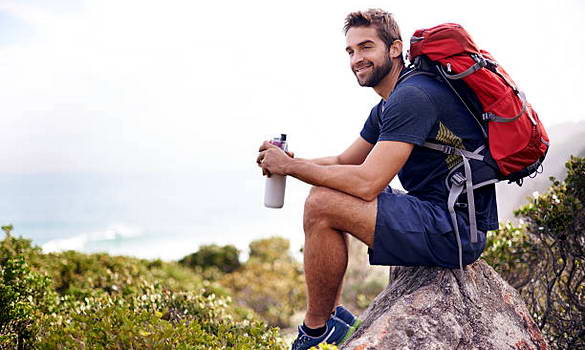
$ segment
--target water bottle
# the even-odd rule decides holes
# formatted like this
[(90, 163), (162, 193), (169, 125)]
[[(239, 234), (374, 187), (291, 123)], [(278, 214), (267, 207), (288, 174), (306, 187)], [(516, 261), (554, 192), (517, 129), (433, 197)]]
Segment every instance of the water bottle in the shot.
[[(271, 176), (266, 178), (265, 191), (264, 203), (265, 207), (272, 208), (282, 208), (284, 203), (284, 198), (286, 183), (286, 176), (273, 174)], [(277, 146), (286, 152), (288, 148), (288, 145), (286, 139), (286, 134), (281, 134), (281, 136), (273, 138), (270, 143)]]

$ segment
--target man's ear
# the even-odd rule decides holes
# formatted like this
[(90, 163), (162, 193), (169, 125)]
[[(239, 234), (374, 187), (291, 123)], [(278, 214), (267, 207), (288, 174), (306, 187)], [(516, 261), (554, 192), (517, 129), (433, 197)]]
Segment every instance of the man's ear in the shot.
[(389, 54), (390, 54), (390, 58), (397, 58), (401, 56), (402, 55), (403, 45), (402, 41), (400, 40), (395, 40), (390, 47)]

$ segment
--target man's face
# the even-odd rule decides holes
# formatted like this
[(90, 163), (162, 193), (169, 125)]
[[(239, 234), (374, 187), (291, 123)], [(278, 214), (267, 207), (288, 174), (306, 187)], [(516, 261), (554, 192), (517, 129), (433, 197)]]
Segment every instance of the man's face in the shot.
[(363, 27), (353, 27), (349, 29), (346, 35), (346, 50), (350, 58), (350, 66), (361, 86), (374, 87), (389, 73), (392, 67), (392, 61), (389, 54), (389, 51), (385, 44), (379, 37), (375, 28), (371, 26), (369, 27), (361, 26)]

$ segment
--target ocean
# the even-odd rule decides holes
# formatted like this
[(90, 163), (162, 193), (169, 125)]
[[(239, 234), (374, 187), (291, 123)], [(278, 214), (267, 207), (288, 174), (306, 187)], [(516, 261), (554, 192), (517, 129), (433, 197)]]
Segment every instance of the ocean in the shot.
[(292, 178), (287, 179), (287, 189), (284, 209), (268, 209), (263, 206), (264, 179), (255, 171), (209, 171), (190, 174), (138, 175), (120, 175), (88, 173), (80, 174), (48, 174), (0, 175), (0, 189), (3, 194), (0, 203), (0, 225), (14, 225), (13, 235), (27, 238), (47, 252), (74, 250), (90, 253), (99, 252), (150, 259), (176, 260), (197, 250), (199, 246), (206, 244), (233, 244), (241, 250), (243, 259), (247, 256), (247, 246), (253, 240), (277, 235), (290, 239), (293, 252), (298, 252), (303, 242), (302, 221), (302, 209), (309, 187)]

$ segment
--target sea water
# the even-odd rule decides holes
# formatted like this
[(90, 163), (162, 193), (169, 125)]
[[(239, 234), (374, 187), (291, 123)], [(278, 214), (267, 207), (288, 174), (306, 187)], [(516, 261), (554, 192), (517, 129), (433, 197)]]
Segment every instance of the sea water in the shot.
[[(245, 254), (250, 240), (277, 235), (290, 239), (294, 251), (302, 245), (302, 213), (303, 203), (309, 188), (297, 182), (291, 184), (290, 205), (278, 212), (262, 207), (263, 177), (255, 173), (212, 172), (197, 174), (124, 176), (97, 174), (60, 174), (0, 175), (0, 225), (14, 225), (13, 235), (30, 239), (46, 252), (70, 249), (88, 253), (105, 252), (116, 255), (126, 255), (150, 259), (176, 260), (195, 251), (201, 244), (233, 244)], [(216, 183), (230, 184), (230, 186), (215, 186)]]

